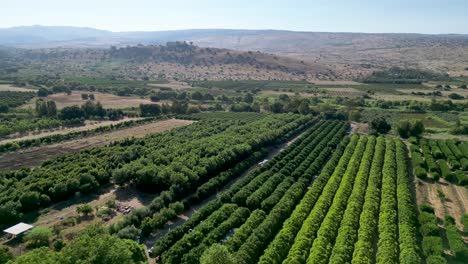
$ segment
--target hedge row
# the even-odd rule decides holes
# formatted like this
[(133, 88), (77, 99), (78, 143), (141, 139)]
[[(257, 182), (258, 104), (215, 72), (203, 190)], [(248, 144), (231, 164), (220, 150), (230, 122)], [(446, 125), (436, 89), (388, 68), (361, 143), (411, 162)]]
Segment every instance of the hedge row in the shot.
[[(347, 128), (342, 126), (336, 128), (323, 139), (315, 148), (321, 151), (318, 157), (314, 159), (315, 155), (311, 155), (305, 160), (310, 162), (313, 161), (305, 171), (303, 171), (305, 167), (301, 165), (292, 171), (292, 175), (296, 174), (300, 170), (302, 175), (297, 182), (293, 184), (277, 204), (273, 208), (265, 220), (252, 234), (234, 255), (238, 263), (256, 263), (261, 254), (272, 238), (280, 228), (286, 218), (288, 218), (298, 201), (302, 198), (306, 190), (306, 186), (312, 181), (313, 177), (320, 169), (325, 162), (331, 151), (331, 146), (335, 146), (342, 140), (342, 136)], [(303, 190), (299, 186), (304, 186)]]
[(292, 214), (284, 224), (281, 230), (270, 244), (261, 257), (259, 263), (266, 264), (281, 264), (286, 257), (302, 224), (309, 214), (316, 202), (329, 179), (339, 162), (342, 155), (349, 142), (349, 138), (345, 138), (338, 147), (322, 170), (320, 174), (314, 181), (312, 185), (305, 195), (298, 206), (297, 205)]
[(239, 229), (237, 229), (231, 237), (225, 242), (225, 246), (227, 246), (230, 251), (233, 252), (237, 251), (239, 248), (252, 233), (256, 227), (260, 225), (266, 217), (266, 213), (262, 210), (258, 209), (253, 211), (245, 223), (241, 225)]
[(423, 253), (426, 258), (426, 263), (446, 263), (446, 261), (443, 257), (444, 252), (442, 238), (440, 237), (439, 228), (437, 224), (437, 219), (434, 213), (434, 209), (427, 205), (421, 205), (420, 208), (420, 213), (418, 217), (419, 227), (419, 231), (422, 236), (422, 249)]
[(406, 147), (400, 140), (396, 140), (396, 150), (397, 172), (397, 193), (398, 215), (399, 245), (399, 263), (409, 263), (407, 264), (421, 263), (421, 258), (419, 254), (420, 250), (418, 246), (417, 231), (417, 214), (415, 206), (415, 199), (413, 196), (411, 189), (411, 180), (408, 171), (408, 159)]
[(468, 248), (465, 244), (461, 235), (458, 230), (457, 226), (456, 226), (454, 218), (450, 216), (446, 216), (444, 223), (447, 238), (450, 249), (452, 252), (454, 257), (459, 260), (467, 260), (468, 258)]
[(164, 263), (179, 263), (183, 255), (191, 249), (193, 245), (200, 242), (212, 232), (216, 231), (216, 227), (228, 219), (238, 208), (238, 206), (234, 204), (224, 204), (221, 208), (213, 213), (205, 220), (197, 226), (190, 232), (186, 234), (179, 240), (168, 250), (161, 255), (162, 259)]
[[(180, 263), (189, 264), (198, 263), (201, 256), (205, 250), (222, 239), (231, 229), (236, 228), (242, 225), (250, 215), (250, 211), (246, 208), (242, 207), (236, 210), (230, 217), (218, 226), (217, 226), (206, 235), (199, 245), (191, 249), (187, 254), (183, 255), (182, 259)], [(181, 255), (183, 251), (177, 251), (177, 254)]]
[(319, 228), (322, 221), (332, 202), (344, 174), (349, 166), (350, 161), (355, 160), (356, 156), (360, 156), (359, 150), (363, 151), (365, 145), (363, 144), (358, 145), (359, 137), (360, 136), (354, 135), (345, 150), (344, 153), (329, 180), (325, 186), (321, 194), (310, 213), (302, 225), (298, 233), (286, 259), (284, 260), (283, 264), (294, 263), (305, 263), (308, 256), (316, 233)]
[(386, 139), (386, 150), (382, 174), (382, 192), (379, 216), (378, 232), (379, 236), (377, 247), (377, 263), (398, 263), (398, 231), (397, 216), (396, 177), (395, 142), (390, 139)]
[[(343, 226), (349, 226), (352, 218), (357, 219), (360, 213), (360, 208), (362, 208), (364, 194), (367, 186), (368, 174), (375, 145), (375, 138), (371, 137), (368, 141), (366, 137), (362, 137), (359, 142), (367, 142), (365, 150), (361, 152), (361, 156), (356, 158), (353, 162), (348, 165), (351, 169), (345, 174), (331, 206), (317, 233), (316, 238), (313, 243), (307, 263), (328, 263), (329, 258), (339, 230)], [(346, 211), (348, 213), (344, 223), (342, 221)]]
[[(380, 138), (376, 140), (374, 136), (369, 139), (368, 147), (363, 157), (363, 161), (360, 168), (353, 191), (349, 199), (347, 207), (337, 235), (335, 244), (332, 250), (329, 263), (346, 263), (351, 261), (355, 243), (358, 239), (358, 235), (360, 216), (362, 212), (365, 201), (366, 190), (369, 184), (372, 180), (370, 177), (372, 171), (378, 164), (382, 162), (383, 158), (384, 141)], [(370, 142), (372, 147), (372, 148), (368, 150)]]
[(375, 240), (378, 224), (378, 219), (381, 194), (382, 174), (382, 170), (384, 162), (385, 148), (386, 146), (384, 137), (378, 137), (373, 162), (371, 168), (369, 181), (365, 196), (365, 200), (359, 220), (359, 228), (357, 236), (357, 241), (354, 245), (354, 250), (352, 256), (351, 263), (373, 263), (374, 249), (373, 244)]

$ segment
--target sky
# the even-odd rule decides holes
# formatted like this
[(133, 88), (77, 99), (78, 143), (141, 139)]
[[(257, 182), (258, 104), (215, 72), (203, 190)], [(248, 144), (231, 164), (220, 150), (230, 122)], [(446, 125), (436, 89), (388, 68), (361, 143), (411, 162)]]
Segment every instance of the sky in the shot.
[(163, 0), (13, 0), (0, 0), (1, 11), (0, 28), (32, 25), (89, 27), (117, 31), (146, 31), (219, 28), (228, 29), (276, 29), (300, 31), (333, 32), (403, 33), (455, 33), (468, 34), (468, 0), (298, 0)]

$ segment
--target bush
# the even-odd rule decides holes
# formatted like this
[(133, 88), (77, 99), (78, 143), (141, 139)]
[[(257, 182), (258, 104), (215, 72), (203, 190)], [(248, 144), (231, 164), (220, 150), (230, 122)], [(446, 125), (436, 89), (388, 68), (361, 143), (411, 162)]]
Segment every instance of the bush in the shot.
[(137, 237), (140, 236), (140, 230), (138, 229), (133, 225), (132, 225), (124, 228), (119, 231), (118, 231), (117, 235), (119, 238), (126, 239), (136, 240)]
[(24, 241), (29, 243), (28, 246), (32, 248), (36, 248), (44, 246), (49, 246), (49, 239), (52, 237), (53, 233), (51, 229), (50, 228), (42, 227), (35, 227), (35, 228), (28, 232), (24, 237)]
[(434, 208), (431, 206), (427, 204), (424, 204), (420, 205), (420, 208), (421, 212), (425, 212), (429, 213), (434, 214)]
[(438, 256), (442, 256), (443, 254), (443, 245), (442, 240), (440, 237), (436, 236), (424, 236), (422, 242), (422, 249), (425, 255), (428, 256), (434, 255)]
[(441, 256), (438, 256), (432, 255), (426, 258), (426, 264), (446, 264), (447, 262), (445, 258)]
[(96, 212), (96, 216), (100, 218), (107, 219), (111, 218), (113, 213), (114, 213), (113, 210), (108, 207), (102, 207)]
[(10, 252), (9, 251), (7, 247), (3, 247), (1, 248), (0, 249), (0, 264), (2, 264), (6, 263), (10, 260), (13, 260), (13, 254)]
[(419, 166), (418, 166), (414, 168), (414, 172), (415, 176), (421, 179), (423, 179), (427, 178), (427, 174), (426, 170)]
[(464, 213), (466, 214), (463, 214), (461, 221), (464, 227), (464, 232), (467, 233), (468, 233), (468, 213)]
[(91, 205), (87, 204), (85, 204), (77, 206), (76, 211), (79, 214), (84, 214), (82, 215), (86, 216), (92, 213), (93, 211), (93, 207), (92, 209)]
[(456, 258), (460, 260), (466, 260), (467, 257), (468, 259), (468, 248), (465, 244), (461, 235), (458, 231), (458, 229), (456, 225), (455, 224), (455, 220), (452, 216), (447, 216), (445, 219), (444, 223), (446, 230), (447, 239), (451, 250)]

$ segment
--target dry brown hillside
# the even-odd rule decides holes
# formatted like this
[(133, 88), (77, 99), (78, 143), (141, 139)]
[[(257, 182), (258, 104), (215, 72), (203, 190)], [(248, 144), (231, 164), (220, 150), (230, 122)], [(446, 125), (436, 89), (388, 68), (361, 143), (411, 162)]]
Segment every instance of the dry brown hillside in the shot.
[(319, 78), (331, 73), (327, 68), (298, 59), (259, 52), (243, 51), (214, 48), (201, 48), (185, 42), (172, 42), (165, 45), (142, 45), (105, 49), (63, 49), (58, 48), (26, 50), (19, 55), (29, 70), (33, 69), (40, 72), (53, 72), (66, 75), (105, 76), (124, 78), (141, 78), (146, 77), (157, 78), (203, 80), (204, 79), (216, 80), (231, 79), (251, 79), (266, 80), (270, 79), (293, 80)]
[(410, 34), (375, 34), (353, 33), (325, 33), (278, 31), (260, 31), (250, 32), (246, 31), (229, 34), (190, 39), (197, 45), (204, 46), (244, 50), (255, 50), (287, 56), (304, 61), (310, 64), (331, 70), (330, 78), (348, 79), (367, 74), (373, 70), (393, 66), (420, 68), (443, 72), (448, 72), (454, 75), (468, 75), (465, 69), (468, 65), (468, 35), (432, 35)]

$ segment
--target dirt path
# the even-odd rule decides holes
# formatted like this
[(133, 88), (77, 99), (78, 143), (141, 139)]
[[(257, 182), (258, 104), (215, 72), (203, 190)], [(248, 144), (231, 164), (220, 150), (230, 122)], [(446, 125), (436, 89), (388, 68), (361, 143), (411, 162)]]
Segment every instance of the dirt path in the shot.
[(50, 145), (46, 145), (6, 154), (0, 156), (0, 169), (17, 169), (23, 167), (32, 167), (40, 165), (43, 161), (62, 154), (72, 153), (77, 152), (86, 148), (105, 145), (113, 141), (120, 140), (129, 137), (143, 137), (146, 135), (161, 132), (193, 123), (193, 121), (188, 120), (170, 119), (169, 120), (159, 121), (138, 126), (119, 130), (94, 136), (78, 139), (68, 141)]
[(7, 138), (0, 140), (0, 144), (3, 144), (15, 141), (19, 141), (39, 138), (52, 135), (65, 134), (72, 132), (76, 132), (89, 130), (94, 129), (100, 127), (114, 125), (124, 122), (134, 120), (139, 120), (143, 118), (125, 118), (120, 120), (114, 121), (86, 121), (86, 124), (84, 126), (74, 127), (70, 127), (58, 129), (54, 129), (49, 131), (37, 132), (30, 133), (26, 135), (22, 135), (18, 134), (12, 135)]

